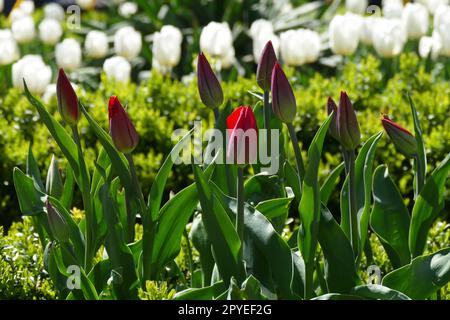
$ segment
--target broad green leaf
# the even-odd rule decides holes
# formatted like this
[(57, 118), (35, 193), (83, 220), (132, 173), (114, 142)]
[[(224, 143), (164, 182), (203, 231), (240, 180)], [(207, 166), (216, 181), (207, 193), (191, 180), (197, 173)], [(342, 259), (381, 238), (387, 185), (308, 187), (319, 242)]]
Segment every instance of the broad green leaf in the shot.
[(439, 289), (450, 281), (450, 248), (446, 248), (432, 254), (420, 256), (413, 259), (410, 264), (404, 266), (389, 273), (383, 278), (382, 285), (401, 292), (413, 299), (425, 299), (429, 297)]
[(428, 178), (422, 190), (416, 200), (412, 211), (411, 220), (411, 224), (409, 232), (409, 247), (413, 258), (422, 254), (425, 248), (427, 239), (428, 232), (433, 222), (444, 207), (444, 199), (445, 183), (450, 171), (450, 153), (432, 173)]
[(37, 163), (32, 151), (32, 145), (30, 144), (28, 153), (27, 158), (26, 174), (32, 178), (37, 187), (36, 189), (42, 192), (46, 192), (41, 178), (41, 174)]
[(69, 165), (66, 168), (66, 174), (63, 191), (61, 198), (61, 202), (64, 206), (65, 208), (70, 209), (72, 206), (72, 201), (75, 187), (75, 183), (74, 174), (72, 169)]
[[(288, 245), (276, 231), (268, 219), (254, 208), (245, 203), (244, 212), (244, 217), (245, 233), (254, 243), (259, 252), (263, 255), (265, 259), (264, 263), (269, 265), (277, 292), (280, 298), (292, 298), (292, 294), (291, 285), (293, 277), (293, 264), (291, 255), (291, 251)], [(230, 209), (234, 215), (237, 211), (237, 202), (235, 198), (228, 197), (221, 192), (220, 188), (212, 183), (212, 189), (216, 196), (224, 202), (224, 206)]]
[(123, 227), (118, 218), (118, 211), (117, 206), (111, 196), (108, 184), (105, 183), (100, 190), (99, 195), (101, 199), (103, 207), (103, 211), (108, 228), (108, 230), (105, 245), (112, 268), (111, 273), (112, 272), (114, 293), (118, 299), (133, 299), (137, 298), (137, 290), (138, 280), (133, 256), (125, 241)]
[(359, 280), (355, 267), (353, 250), (348, 239), (328, 209), (324, 206), (322, 206), (319, 227), (318, 240), (322, 249), (325, 261), (325, 269), (324, 271), (328, 289), (329, 292), (340, 293), (347, 293), (353, 287), (358, 284)]
[(29, 177), (18, 168), (16, 167), (13, 172), (13, 179), (19, 203), (20, 209), (23, 215), (37, 215), (43, 212), (43, 199), (46, 195), (40, 191), (36, 190), (35, 185), (33, 179)]
[[(379, 132), (368, 139), (361, 148), (355, 162), (355, 189), (359, 191), (356, 196), (356, 209), (359, 226), (360, 245), (358, 247), (358, 255), (357, 259), (360, 260), (362, 248), (363, 248), (367, 237), (368, 227), (372, 202), (372, 176), (373, 164), (377, 145), (381, 138), (383, 133)], [(348, 194), (348, 176), (347, 176), (342, 187), (340, 200), (341, 202), (341, 228), (350, 240), (350, 224), (348, 220), (349, 215), (345, 213), (349, 211)]]
[(294, 272), (293, 277), (293, 281), (291, 286), (293, 293), (302, 298), (304, 297), (304, 285), (306, 280), (305, 279), (305, 265), (303, 260), (299, 252), (297, 251), (292, 250), (291, 253), (292, 258), (293, 262)]
[(354, 295), (346, 294), (333, 293), (330, 293), (323, 295), (310, 299), (313, 300), (362, 300), (362, 298), (358, 296)]
[(285, 161), (284, 168), (284, 174), (286, 181), (286, 185), (290, 186), (292, 189), (294, 193), (295, 197), (297, 203), (299, 203), (301, 198), (301, 187), (299, 183), (298, 173), (297, 172), (289, 162), (290, 161)]
[(392, 180), (388, 172), (387, 166), (381, 165), (375, 170), (373, 178), (373, 190), (374, 204), (370, 219), (370, 225), (379, 238), (389, 256), (391, 262), (394, 268), (398, 268), (410, 262), (410, 253), (408, 245), (408, 235), (410, 222), (410, 218), (408, 210), (403, 202), (402, 197), (397, 187)]
[(294, 197), (278, 198), (262, 201), (257, 204), (255, 208), (258, 212), (262, 213), (265, 217), (269, 219), (273, 219), (277, 217), (283, 217), (284, 219), (287, 215), (289, 210), (290, 204), (293, 198)]
[(412, 300), (407, 296), (400, 292), (381, 285), (373, 284), (363, 285), (355, 287), (350, 292), (351, 295), (360, 296), (361, 298), (375, 300)]
[(344, 163), (339, 164), (334, 170), (332, 170), (325, 181), (324, 182), (320, 190), (320, 192), (321, 202), (325, 205), (326, 205), (339, 180), (339, 178), (344, 168)]
[(185, 144), (191, 143), (190, 139), (192, 133), (194, 129), (191, 129), (173, 148), (169, 156), (165, 160), (163, 164), (159, 170), (151, 187), (150, 194), (148, 200), (148, 210), (151, 217), (152, 221), (157, 221), (160, 212), (161, 202), (165, 188), (167, 179), (170, 173), (174, 163), (174, 159), (179, 155), (181, 150), (187, 145)]
[(308, 163), (302, 189), (302, 194), (299, 206), (299, 215), (302, 226), (299, 232), (298, 244), (304, 260), (306, 269), (306, 298), (309, 298), (312, 293), (312, 285), (314, 265), (314, 260), (317, 244), (317, 240), (319, 225), (321, 203), (320, 202), (320, 191), (318, 181), (318, 172), (321, 156), (323, 143), (332, 117), (328, 117), (319, 129), (314, 138), (308, 150)]
[(227, 287), (232, 276), (243, 282), (244, 273), (242, 262), (238, 260), (238, 253), (241, 247), (241, 243), (233, 224), (224, 208), (211, 190), (210, 185), (205, 174), (199, 167), (194, 165), (193, 167), (196, 184), (203, 214), (202, 213), (203, 222), (211, 241), (213, 250), (213, 254), (220, 273)]
[(222, 294), (227, 290), (227, 285), (223, 281), (219, 281), (210, 286), (202, 288), (190, 288), (183, 291), (179, 292), (174, 296), (174, 300), (211, 300), (215, 299)]
[(199, 256), (201, 266), (202, 276), (202, 286), (210, 286), (211, 282), (212, 273), (214, 268), (214, 258), (212, 254), (211, 247), (211, 241), (210, 241), (204, 225), (203, 223), (201, 214), (197, 214), (194, 218), (192, 224), (190, 232), (190, 237), (195, 247), (199, 253), (200, 257)]

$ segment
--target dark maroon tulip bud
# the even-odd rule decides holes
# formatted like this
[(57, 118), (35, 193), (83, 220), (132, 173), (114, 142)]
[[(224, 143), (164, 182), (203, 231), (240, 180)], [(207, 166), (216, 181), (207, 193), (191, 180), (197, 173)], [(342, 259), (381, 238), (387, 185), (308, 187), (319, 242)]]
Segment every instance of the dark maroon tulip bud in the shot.
[(345, 92), (341, 92), (338, 110), (337, 115), (337, 131), (339, 135), (339, 140), (344, 149), (349, 150), (354, 150), (359, 145), (361, 137), (359, 126), (356, 115), (356, 113), (348, 96)]
[(75, 125), (78, 123), (80, 116), (78, 101), (78, 98), (72, 86), (63, 69), (59, 69), (59, 73), (57, 81), (57, 91), (58, 109), (63, 119), (67, 124), (71, 125)]
[(65, 219), (57, 209), (53, 207), (49, 201), (47, 200), (45, 204), (49, 225), (55, 239), (62, 243), (68, 241), (70, 236), (70, 232), (68, 224)]
[(252, 108), (248, 106), (241, 106), (233, 111), (227, 119), (228, 138), (229, 137), (227, 149), (227, 161), (233, 163), (241, 165), (249, 164), (255, 162), (257, 158), (257, 140), (258, 130), (256, 120)]
[(131, 153), (136, 147), (138, 145), (139, 139), (138, 135), (127, 113), (116, 96), (111, 96), (109, 101), (109, 105), (108, 109), (109, 113), (109, 120), (110, 134), (114, 143), (115, 147), (120, 151), (124, 153)]
[(415, 157), (418, 152), (417, 142), (415, 138), (412, 133), (407, 130), (391, 120), (390, 120), (388, 116), (384, 115), (381, 121), (384, 128), (387, 133), (394, 144), (397, 151), (401, 153), (405, 156), (409, 158)]
[(206, 106), (213, 109), (217, 108), (222, 105), (224, 99), (222, 90), (221, 86), (210, 65), (208, 61), (201, 51), (198, 57), (197, 72), (198, 90), (202, 101)]
[(274, 67), (275, 63), (277, 63), (277, 58), (271, 41), (268, 41), (263, 50), (261, 54), (260, 59), (258, 63), (256, 75), (258, 85), (265, 91), (271, 91), (271, 85), (272, 71)]
[(294, 120), (296, 113), (296, 100), (293, 91), (285, 74), (280, 65), (277, 62), (274, 66), (272, 73), (271, 85), (272, 97), (272, 108), (275, 115), (282, 121), (286, 123), (290, 123)]
[(338, 109), (336, 104), (334, 100), (330, 97), (329, 96), (327, 103), (327, 112), (329, 116), (333, 111), (333, 114), (329, 127), (328, 131), (333, 138), (339, 141), (339, 137), (337, 129), (337, 113)]

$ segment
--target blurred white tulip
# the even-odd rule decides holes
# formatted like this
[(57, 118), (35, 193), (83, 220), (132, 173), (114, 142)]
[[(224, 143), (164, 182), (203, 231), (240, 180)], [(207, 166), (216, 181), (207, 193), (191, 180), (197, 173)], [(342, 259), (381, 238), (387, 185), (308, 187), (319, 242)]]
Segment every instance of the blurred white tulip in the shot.
[(346, 0), (345, 4), (347, 11), (349, 11), (360, 15), (365, 13), (368, 6), (368, 1), (366, 0)]
[(179, 63), (181, 55), (181, 46), (183, 38), (181, 31), (177, 28), (170, 25), (166, 25), (161, 28), (160, 32), (157, 32), (154, 34), (152, 51), (153, 57), (158, 63), (161, 67), (166, 68), (169, 70), (174, 67)]
[(445, 56), (450, 57), (450, 5), (442, 5), (437, 8), (434, 17), (434, 29), (439, 35), (441, 40), (442, 46), (440, 53)]
[(437, 9), (440, 5), (448, 5), (450, 2), (450, 0), (416, 0), (416, 2), (420, 3), (427, 7), (427, 8), (430, 13), (430, 14), (434, 15)]
[(380, 17), (372, 16), (368, 16), (363, 18), (363, 22), (361, 31), (360, 36), (360, 41), (366, 45), (373, 45), (373, 33), (376, 32), (375, 26), (377, 22)]
[(231, 68), (236, 61), (234, 47), (231, 47), (228, 52), (224, 56), (220, 58), (220, 65), (221, 69), (227, 69)]
[(0, 12), (3, 11), (4, 5), (4, 0), (0, 0)]
[(419, 3), (407, 3), (403, 11), (402, 18), (405, 24), (407, 31), (408, 37), (411, 39), (415, 39), (419, 38), (427, 33), (429, 24), (429, 14), (427, 8), (423, 5)]
[(289, 65), (298, 66), (308, 63), (316, 62), (320, 54), (321, 43), (319, 34), (317, 32), (305, 29), (299, 29), (297, 30), (289, 30), (280, 34), (280, 46), (281, 56), (284, 62)]
[(345, 56), (353, 54), (356, 50), (358, 46), (363, 20), (362, 22), (362, 17), (349, 13), (344, 14), (346, 15), (338, 15), (334, 16), (329, 26), (329, 36), (330, 46), (333, 52), (338, 55), (343, 55)]
[(378, 54), (383, 57), (391, 57), (396, 56), (401, 53), (405, 44), (407, 40), (407, 32), (405, 28), (404, 24), (400, 19), (396, 19), (380, 18), (377, 22), (375, 26), (376, 33), (374, 31), (372, 35), (373, 39), (373, 45)]
[(63, 68), (70, 71), (74, 70), (80, 67), (82, 60), (82, 53), (80, 44), (75, 39), (67, 38), (60, 43), (56, 45), (55, 52), (55, 56), (58, 67)]
[(12, 81), (14, 87), (23, 90), (24, 87), (23, 82), (24, 79), (31, 93), (38, 94), (42, 94), (45, 90), (47, 86), (50, 82), (52, 76), (52, 72), (50, 67), (46, 65), (40, 55), (27, 55), (12, 65)]
[(120, 5), (118, 9), (118, 11), (119, 15), (123, 17), (128, 18), (132, 16), (138, 12), (138, 6), (136, 3), (129, 1), (121, 4)]
[(383, 7), (382, 5), (383, 16), (387, 18), (401, 18), (404, 6), (402, 0), (383, 0)]
[(272, 41), (272, 45), (277, 56), (278, 56), (280, 47), (280, 40), (278, 36), (273, 33), (262, 33), (254, 38), (253, 39), (253, 54), (255, 62), (258, 63), (263, 50), (268, 41)]
[(273, 26), (271, 22), (267, 20), (263, 19), (258, 19), (253, 22), (250, 28), (249, 34), (253, 39), (258, 38), (262, 35), (267, 34), (273, 34), (274, 32)]
[(44, 18), (46, 19), (42, 20), (38, 27), (39, 31), (39, 36), (42, 42), (49, 45), (53, 45), (57, 43), (60, 39), (63, 33), (63, 31), (59, 21), (56, 20), (51, 18)]
[(11, 27), (12, 32), (14, 37), (18, 43), (26, 43), (32, 41), (35, 37), (36, 33), (35, 29), (35, 25), (32, 17), (30, 16), (23, 16), (23, 17), (13, 21)]
[(35, 9), (34, 1), (30, 0), (26, 0), (28, 1), (22, 1), (19, 6), (18, 8), (24, 12), (24, 13), (28, 15), (32, 15)]
[(419, 55), (423, 58), (427, 58), (431, 53), (431, 58), (434, 60), (438, 57), (441, 51), (442, 47), (442, 43), (441, 38), (438, 32), (434, 31), (432, 36), (431, 37), (427, 36), (423, 36), (420, 40), (419, 45)]
[(56, 84), (49, 84), (45, 89), (45, 90), (42, 96), (42, 100), (45, 104), (49, 104), (52, 100), (57, 94), (57, 89)]
[(81, 8), (86, 10), (94, 8), (96, 4), (96, 0), (75, 0), (76, 4), (80, 6)]
[(103, 31), (91, 30), (87, 35), (85, 39), (85, 48), (87, 56), (96, 59), (103, 58), (107, 55), (109, 46), (108, 43), (108, 39), (106, 33), (102, 32)]
[(121, 28), (115, 33), (114, 38), (114, 45), (115, 51), (117, 55), (122, 56), (128, 59), (132, 59), (138, 56), (141, 50), (142, 46), (142, 40), (140, 32), (136, 31), (132, 26), (126, 26)]
[(108, 59), (106, 59), (103, 65), (103, 71), (105, 72), (107, 79), (114, 81), (125, 83), (129, 82), (130, 78), (131, 70), (131, 66), (129, 62), (123, 57), (119, 56), (115, 56)]
[(10, 29), (2, 29), (0, 32), (0, 65), (6, 65), (10, 64), (20, 58), (20, 54), (19, 49)]
[(54, 19), (61, 22), (64, 21), (65, 17), (65, 13), (64, 9), (60, 4), (56, 3), (50, 3), (44, 6), (44, 14), (46, 18), (49, 18)]
[(230, 52), (234, 51), (232, 42), (233, 42), (231, 31), (227, 22), (220, 23), (216, 22), (211, 22), (206, 26), (204, 27), (201, 33), (200, 40), (200, 46), (201, 50), (210, 55), (214, 57), (225, 58), (225, 56), (231, 56)]

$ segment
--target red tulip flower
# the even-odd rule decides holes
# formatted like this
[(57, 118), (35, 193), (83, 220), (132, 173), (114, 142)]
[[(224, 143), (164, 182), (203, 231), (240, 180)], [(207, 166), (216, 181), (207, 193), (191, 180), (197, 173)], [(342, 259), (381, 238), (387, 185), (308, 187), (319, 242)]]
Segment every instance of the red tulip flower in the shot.
[(258, 130), (256, 120), (252, 108), (248, 106), (241, 106), (233, 111), (231, 115), (227, 119), (228, 136), (227, 157), (227, 161), (236, 164), (243, 165), (255, 162), (257, 158), (257, 150)]
[(109, 120), (110, 134), (114, 143), (115, 147), (120, 151), (124, 153), (131, 153), (136, 147), (138, 145), (139, 139), (138, 135), (127, 113), (116, 96), (111, 96), (108, 109), (109, 113)]
[(78, 101), (78, 98), (72, 86), (63, 69), (61, 68), (59, 71), (57, 82), (57, 91), (58, 109), (62, 117), (65, 122), (71, 125), (75, 125), (78, 123), (80, 116)]

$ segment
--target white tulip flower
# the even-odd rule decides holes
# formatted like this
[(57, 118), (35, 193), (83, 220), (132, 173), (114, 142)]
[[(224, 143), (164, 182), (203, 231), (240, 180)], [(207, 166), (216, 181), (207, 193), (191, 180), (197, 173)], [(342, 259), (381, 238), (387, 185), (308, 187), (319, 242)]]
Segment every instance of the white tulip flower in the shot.
[(231, 56), (230, 52), (234, 51), (232, 34), (227, 22), (220, 23), (216, 22), (211, 22), (206, 26), (204, 27), (201, 33), (200, 40), (200, 46), (201, 50), (214, 57), (225, 58), (226, 56), (230, 57)]
[(220, 58), (220, 65), (221, 69), (227, 69), (231, 68), (236, 61), (234, 47), (230, 47), (229, 51), (224, 56)]
[(115, 51), (117, 55), (122, 56), (130, 60), (138, 56), (141, 50), (142, 46), (142, 41), (141, 34), (132, 27), (130, 26), (126, 26), (121, 28), (115, 33), (114, 40), (114, 45)]
[(376, 31), (375, 27), (377, 22), (380, 18), (380, 17), (373, 16), (363, 17), (363, 22), (361, 31), (360, 36), (360, 41), (366, 45), (370, 45), (369, 46), (373, 45), (373, 35)]
[(364, 14), (368, 6), (368, 0), (346, 0), (345, 2), (346, 10), (361, 15)]
[(33, 1), (32, 0), (28, 0), (26, 1), (22, 1), (19, 6), (18, 8), (22, 11), (27, 15), (32, 15), (35, 9), (35, 6)]
[(261, 35), (268, 34), (274, 34), (274, 29), (272, 24), (270, 21), (263, 19), (258, 19), (253, 22), (250, 28), (249, 35), (254, 39), (261, 37)]
[(280, 34), (281, 44), (280, 46), (281, 56), (284, 62), (289, 65), (298, 66), (309, 63), (315, 62), (318, 58), (320, 54), (321, 44), (320, 37), (317, 32), (305, 29), (299, 29), (297, 30), (289, 30)]
[(55, 52), (56, 62), (59, 68), (63, 68), (70, 71), (74, 70), (80, 67), (82, 60), (82, 53), (80, 44), (75, 39), (67, 38), (60, 43), (56, 45)]
[(57, 43), (60, 39), (63, 33), (63, 31), (59, 21), (49, 18), (44, 18), (46, 19), (42, 20), (38, 27), (39, 31), (39, 36), (42, 42), (49, 45), (53, 45)]
[(85, 39), (85, 48), (87, 56), (96, 59), (103, 58), (107, 55), (109, 46), (108, 42), (108, 38), (106, 34), (102, 31), (92, 30), (87, 35)]
[(262, 33), (254, 38), (253, 39), (253, 54), (255, 62), (258, 63), (263, 50), (268, 41), (272, 42), (273, 49), (278, 57), (280, 46), (280, 40), (278, 36), (273, 33)]
[(401, 18), (403, 11), (404, 8), (402, 0), (383, 0), (383, 7), (382, 5), (383, 16), (387, 18)]
[(417, 3), (407, 3), (403, 11), (402, 18), (405, 24), (407, 31), (409, 39), (415, 39), (419, 38), (427, 33), (429, 25), (429, 14), (427, 8), (421, 4)]
[(376, 24), (376, 32), (372, 33), (374, 47), (378, 54), (383, 57), (392, 57), (396, 56), (401, 53), (405, 44), (407, 40), (407, 32), (405, 28), (404, 23), (399, 19), (394, 19), (380, 18)]
[(118, 9), (118, 11), (119, 15), (123, 17), (128, 18), (134, 15), (138, 12), (138, 6), (136, 3), (129, 1), (121, 4), (120, 5)]
[(13, 86), (22, 90), (24, 89), (23, 81), (25, 80), (28, 88), (31, 93), (38, 94), (42, 94), (45, 90), (47, 86), (50, 82), (52, 76), (52, 72), (50, 67), (46, 65), (40, 55), (27, 55), (12, 65), (12, 78)]
[(35, 26), (33, 19), (31, 16), (23, 16), (23, 17), (13, 21), (11, 27), (12, 32), (14, 37), (18, 43), (26, 43), (32, 41), (35, 37), (36, 33)]
[(0, 32), (0, 65), (6, 65), (10, 64), (20, 58), (20, 54), (19, 49), (10, 29), (2, 29)]
[(438, 7), (442, 5), (448, 5), (450, 2), (450, 0), (417, 0), (416, 2), (420, 3), (427, 7), (427, 8), (430, 13), (430, 14), (434, 15)]
[(46, 18), (54, 19), (60, 22), (63, 22), (65, 18), (65, 13), (64, 9), (60, 4), (56, 3), (50, 3), (45, 5), (44, 10), (44, 14)]
[(423, 58), (427, 58), (431, 53), (431, 59), (436, 60), (439, 55), (442, 49), (442, 43), (441, 38), (438, 32), (434, 31), (432, 36), (431, 37), (427, 36), (423, 36), (420, 40), (419, 45), (419, 55)]
[(442, 46), (440, 53), (445, 56), (450, 57), (450, 5), (440, 5), (436, 11), (434, 17), (434, 29), (439, 35), (441, 40)]
[(57, 89), (56, 84), (49, 84), (45, 89), (45, 90), (42, 96), (42, 100), (45, 104), (49, 104), (52, 100), (53, 98), (57, 96)]
[(4, 5), (4, 0), (0, 0), (0, 12), (3, 11)]
[(116, 81), (118, 82), (125, 83), (129, 82), (130, 78), (131, 70), (131, 66), (129, 62), (123, 57), (119, 56), (115, 56), (105, 60), (103, 67), (105, 73), (108, 80)]
[(96, 0), (75, 0), (76, 4), (80, 6), (82, 9), (87, 10), (92, 9), (94, 8), (96, 4)]
[(153, 57), (158, 63), (161, 67), (169, 69), (169, 70), (174, 67), (179, 63), (181, 55), (182, 34), (180, 30), (175, 27), (170, 25), (162, 26), (162, 29), (154, 34), (152, 51)]
[(329, 28), (329, 36), (330, 46), (332, 50), (335, 54), (347, 56), (353, 54), (356, 50), (358, 46), (359, 42), (360, 34), (362, 27), (362, 17), (349, 13), (344, 14), (346, 15), (336, 15), (330, 23)]

